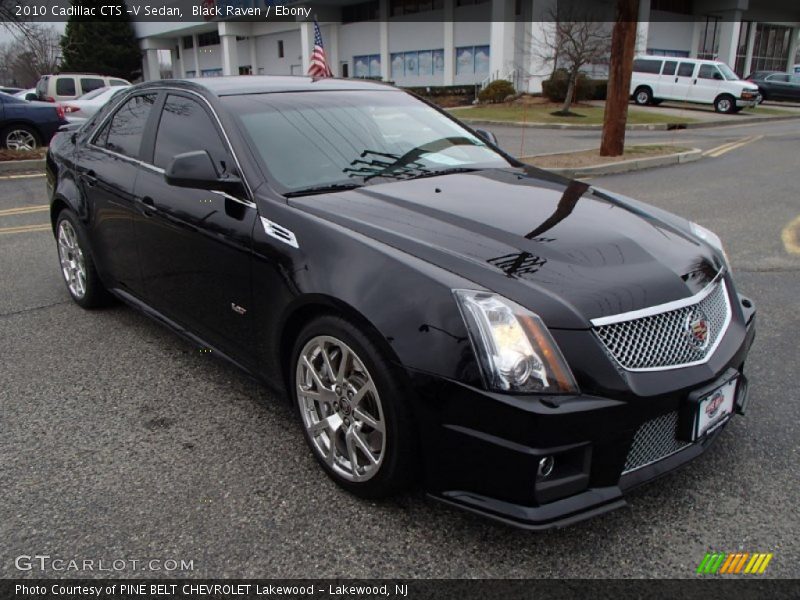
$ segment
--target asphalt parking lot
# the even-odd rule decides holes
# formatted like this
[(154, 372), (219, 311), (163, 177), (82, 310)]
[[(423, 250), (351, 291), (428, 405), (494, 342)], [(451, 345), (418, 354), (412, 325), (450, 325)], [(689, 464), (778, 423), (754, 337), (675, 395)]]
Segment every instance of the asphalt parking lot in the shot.
[[(14, 560), (21, 555), (46, 555), (63, 559), (193, 561), (191, 570), (147, 572), (127, 569), (113, 576), (284, 577), (692, 577), (705, 551), (774, 553), (766, 576), (800, 578), (800, 434), (797, 390), (800, 278), (799, 217), (800, 121), (754, 128), (687, 134), (713, 137), (704, 149), (746, 136), (757, 138), (718, 156), (684, 165), (596, 179), (591, 182), (679, 213), (715, 230), (725, 240), (740, 291), (754, 298), (759, 310), (758, 335), (746, 371), (751, 381), (751, 407), (746, 418), (736, 418), (709, 452), (684, 469), (634, 492), (629, 507), (566, 529), (537, 534), (511, 529), (430, 501), (419, 491), (382, 503), (361, 501), (339, 490), (315, 464), (289, 406), (233, 368), (203, 354), (154, 322), (124, 306), (88, 313), (71, 302), (59, 275), (54, 241), (49, 230), (43, 177), (0, 179), (0, 482), (0, 577), (80, 577), (110, 573), (17, 570)], [(502, 129), (501, 143), (512, 143), (513, 131)]]

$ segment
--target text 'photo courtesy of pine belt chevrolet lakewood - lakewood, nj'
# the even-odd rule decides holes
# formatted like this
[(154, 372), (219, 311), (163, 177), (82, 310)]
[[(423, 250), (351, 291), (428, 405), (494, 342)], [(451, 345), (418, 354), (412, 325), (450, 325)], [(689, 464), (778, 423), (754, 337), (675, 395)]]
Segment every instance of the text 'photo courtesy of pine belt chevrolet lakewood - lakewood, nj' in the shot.
[(253, 76), (147, 82), (124, 88), (84, 124), (55, 135), (46, 158), (52, 223), (63, 278), (74, 301), (87, 310), (119, 298), (289, 396), (309, 447), (323, 471), (345, 490), (366, 498), (385, 497), (417, 484), (438, 500), (524, 528), (539, 529), (567, 525), (624, 505), (623, 493), (695, 459), (712, 444), (735, 414), (745, 413), (748, 385), (743, 369), (755, 332), (755, 306), (738, 291), (720, 239), (705, 227), (642, 202), (523, 164), (498, 148), (491, 133), (470, 128), (443, 111), (395, 87), (372, 82), (326, 78)]

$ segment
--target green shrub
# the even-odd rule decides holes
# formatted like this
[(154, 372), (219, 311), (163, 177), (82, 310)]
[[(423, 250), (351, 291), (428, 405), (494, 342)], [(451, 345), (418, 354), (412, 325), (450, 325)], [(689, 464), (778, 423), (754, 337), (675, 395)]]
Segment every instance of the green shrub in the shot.
[(592, 87), (592, 90), (590, 95), (590, 99), (595, 100), (607, 100), (607, 90), (608, 80), (589, 80)]
[[(542, 82), (543, 95), (553, 102), (565, 102), (569, 81), (569, 75), (567, 71), (559, 69), (549, 79)], [(576, 86), (574, 100), (579, 101), (587, 100), (591, 97), (592, 87), (588, 78), (585, 74), (579, 72), (576, 82)]]
[(479, 92), (478, 97), (479, 101), (483, 103), (501, 103), (509, 96), (513, 96), (516, 92), (511, 82), (505, 80), (499, 79), (491, 82)]

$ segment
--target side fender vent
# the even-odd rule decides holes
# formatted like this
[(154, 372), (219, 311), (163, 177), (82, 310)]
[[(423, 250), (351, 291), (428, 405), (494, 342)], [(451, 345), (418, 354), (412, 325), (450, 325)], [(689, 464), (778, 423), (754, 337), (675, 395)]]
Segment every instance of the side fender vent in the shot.
[(278, 240), (295, 248), (300, 248), (295, 235), (296, 234), (282, 226), (263, 217), (260, 217), (261, 222), (265, 232), (269, 236)]

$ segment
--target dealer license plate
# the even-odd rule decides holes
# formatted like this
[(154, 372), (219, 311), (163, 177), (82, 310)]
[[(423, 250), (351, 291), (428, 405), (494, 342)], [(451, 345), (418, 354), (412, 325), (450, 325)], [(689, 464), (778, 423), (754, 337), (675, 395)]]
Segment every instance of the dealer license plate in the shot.
[(736, 393), (738, 378), (733, 378), (704, 397), (699, 401), (695, 420), (694, 439), (696, 440), (712, 432), (726, 422), (733, 413)]

